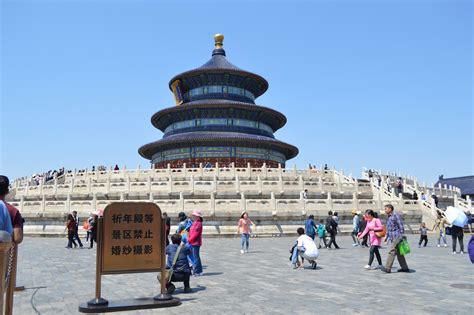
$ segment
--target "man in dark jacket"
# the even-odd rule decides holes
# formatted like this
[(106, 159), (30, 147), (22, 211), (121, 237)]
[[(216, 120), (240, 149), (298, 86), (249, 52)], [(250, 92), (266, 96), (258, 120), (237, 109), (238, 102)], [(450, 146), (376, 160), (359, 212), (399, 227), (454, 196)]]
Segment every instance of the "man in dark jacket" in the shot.
[(326, 229), (330, 236), (330, 240), (327, 247), (330, 249), (333, 243), (335, 247), (337, 249), (339, 249), (339, 247), (336, 242), (337, 226), (338, 226), (337, 222), (333, 219), (333, 213), (334, 212), (330, 211), (328, 212), (328, 216), (326, 220)]
[(80, 221), (77, 215), (77, 211), (73, 211), (72, 213), (75, 223), (75, 229), (73, 239), (77, 240), (80, 246), (80, 248), (83, 248), (83, 245), (78, 234), (79, 224)]

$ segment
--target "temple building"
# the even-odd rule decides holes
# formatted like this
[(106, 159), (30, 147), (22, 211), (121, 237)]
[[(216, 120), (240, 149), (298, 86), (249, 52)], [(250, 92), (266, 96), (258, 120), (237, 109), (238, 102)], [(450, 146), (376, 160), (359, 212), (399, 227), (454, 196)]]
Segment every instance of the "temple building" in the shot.
[(218, 165), (229, 166), (232, 162), (237, 167), (260, 167), (264, 165), (271, 167), (285, 166), (286, 161), (296, 156), (299, 152), (296, 147), (278, 140), (274, 137), (274, 133), (285, 125), (286, 117), (281, 113), (273, 109), (255, 104), (255, 100), (268, 90), (268, 82), (261, 76), (241, 69), (230, 63), (223, 48), (223, 35), (215, 34), (215, 46), (211, 59), (201, 67), (177, 75), (170, 80), (169, 86), (175, 97), (176, 106), (163, 109), (154, 114), (151, 119), (152, 125), (164, 133), (162, 139), (142, 146), (139, 150), (139, 154), (150, 161), (157, 168), (186, 166), (191, 167)]

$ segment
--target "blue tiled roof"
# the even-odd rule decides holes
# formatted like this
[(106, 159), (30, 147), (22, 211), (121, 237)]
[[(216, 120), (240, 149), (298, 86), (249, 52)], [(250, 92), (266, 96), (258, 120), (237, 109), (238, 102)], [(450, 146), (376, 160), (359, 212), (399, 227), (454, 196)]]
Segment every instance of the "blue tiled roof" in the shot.
[[(210, 60), (205, 63), (205, 64), (198, 68), (197, 69), (222, 69), (239, 70), (243, 70), (229, 62), (225, 56), (225, 53), (213, 53), (213, 55)], [(224, 50), (222, 49), (218, 49), (222, 51)], [(215, 52), (217, 49), (213, 51)]]
[(227, 73), (242, 77), (242, 84), (245, 84), (246, 89), (250, 91), (257, 97), (263, 94), (268, 88), (268, 82), (261, 76), (251, 72), (242, 69), (234, 65), (227, 60), (224, 49), (214, 49), (210, 60), (200, 67), (178, 74), (171, 79), (169, 83), (170, 91), (173, 82), (178, 79), (185, 83), (185, 81), (202, 74), (208, 75), (219, 73)]
[(440, 184), (444, 186), (445, 184), (449, 186), (450, 185), (457, 187), (460, 189), (462, 194), (465, 195), (473, 195), (474, 193), (474, 176), (463, 176), (465, 177), (445, 178), (441, 179), (434, 185), (437, 186)]

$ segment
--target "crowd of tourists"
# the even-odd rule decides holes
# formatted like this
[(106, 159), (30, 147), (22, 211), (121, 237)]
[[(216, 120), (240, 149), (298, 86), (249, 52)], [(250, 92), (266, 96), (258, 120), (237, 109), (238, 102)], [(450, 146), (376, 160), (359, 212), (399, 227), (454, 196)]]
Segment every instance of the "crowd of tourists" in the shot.
[[(405, 256), (410, 250), (405, 234), (404, 224), (401, 216), (397, 213), (392, 205), (387, 204), (383, 210), (387, 218), (384, 224), (376, 211), (369, 209), (363, 213), (359, 211), (352, 211), (352, 228), (351, 235), (353, 242), (352, 247), (369, 247), (369, 253), (368, 262), (363, 268), (367, 270), (380, 270), (386, 273), (391, 273), (393, 264), (396, 257), (400, 266), (397, 272), (410, 272)], [(172, 293), (176, 290), (175, 282), (183, 282), (185, 293), (192, 292), (190, 281), (192, 275), (200, 277), (203, 273), (200, 251), (202, 244), (203, 217), (201, 211), (194, 210), (188, 215), (182, 211), (178, 215), (178, 226), (176, 232), (171, 234), (171, 219), (163, 212), (163, 218), (165, 223), (166, 241), (167, 268), (172, 271), (169, 275), (166, 287), (168, 293)], [(337, 236), (340, 231), (338, 213), (329, 211), (326, 219), (315, 222), (314, 215), (309, 215), (305, 221), (304, 226), (297, 229), (298, 238), (290, 250), (290, 260), (294, 269), (304, 269), (305, 260), (310, 264), (310, 268), (317, 269), (317, 260), (320, 254), (320, 249), (341, 249), (337, 242)], [(437, 239), (437, 247), (447, 247), (446, 238), (447, 234), (452, 236), (453, 255), (457, 253), (456, 248), (458, 242), (460, 246), (460, 254), (464, 254), (463, 229), (453, 224), (449, 224), (444, 213), (438, 211), (434, 226), (430, 230), (423, 221), (419, 229), (420, 236), (419, 247), (426, 247), (428, 243), (428, 231), (434, 231)], [(240, 254), (249, 253), (250, 237), (255, 224), (249, 217), (248, 212), (243, 212), (237, 223), (237, 232), (240, 236)], [(66, 226), (68, 241), (66, 248), (84, 247), (78, 234), (80, 223), (77, 212), (73, 211), (67, 218)], [(94, 212), (83, 223), (83, 228), (87, 231), (86, 238), (89, 248), (93, 248), (93, 243), (97, 241), (97, 221), (99, 213)], [(388, 246), (388, 254), (384, 265), (380, 252), (383, 243)], [(375, 258), (377, 262), (373, 265)]]
[[(46, 183), (52, 180), (56, 177), (59, 177), (65, 174), (66, 172), (64, 167), (62, 167), (57, 170), (50, 170), (46, 172), (38, 174), (33, 174), (31, 177), (31, 184), (36, 185), (38, 185)], [(66, 171), (70, 173), (72, 171)]]
[[(50, 170), (46, 172), (40, 173), (35, 173), (29, 177), (25, 177), (19, 178), (15, 181), (23, 181), (28, 180), (31, 185), (38, 185), (47, 183), (53, 180), (54, 178), (59, 177), (67, 173), (68, 174), (74, 172), (71, 170), (67, 170), (63, 167), (56, 170)], [(99, 171), (107, 171), (107, 167), (103, 165), (99, 165), (97, 166), (93, 165), (91, 169), (92, 172)], [(110, 170), (118, 171), (121, 168), (116, 163), (115, 166), (110, 168)], [(84, 173), (88, 170), (84, 169), (80, 169), (75, 172), (80, 173)]]
[[(404, 224), (401, 216), (397, 213), (392, 205), (386, 204), (383, 210), (387, 218), (383, 223), (376, 211), (369, 209), (363, 213), (359, 211), (352, 211), (352, 228), (351, 235), (354, 247), (369, 247), (369, 255), (367, 264), (363, 267), (367, 270), (380, 270), (386, 273), (391, 273), (393, 264), (396, 257), (400, 266), (397, 272), (410, 272), (405, 256), (410, 250), (405, 234)], [(203, 274), (203, 270), (200, 253), (202, 244), (203, 218), (201, 211), (195, 210), (188, 215), (182, 211), (178, 215), (178, 226), (176, 232), (171, 234), (171, 219), (163, 212), (163, 217), (166, 229), (166, 266), (171, 272), (166, 286), (168, 294), (174, 292), (176, 288), (174, 282), (184, 282), (184, 293), (192, 292), (190, 281), (192, 275), (198, 277)], [(294, 269), (303, 269), (306, 260), (312, 269), (317, 269), (317, 262), (321, 249), (341, 249), (337, 242), (337, 236), (340, 232), (338, 212), (329, 211), (327, 217), (316, 222), (313, 214), (309, 215), (302, 227), (297, 228), (298, 237), (290, 251), (290, 260)], [(426, 247), (428, 243), (428, 231), (435, 232), (438, 247), (447, 247), (446, 235), (452, 235), (452, 254), (464, 254), (463, 226), (449, 223), (445, 214), (438, 210), (434, 224), (430, 229), (423, 221), (419, 228), (419, 247)], [(0, 176), (0, 240), (10, 237), (17, 243), (22, 242), (23, 220), (19, 211), (5, 201), (5, 197), (8, 193), (9, 185), (8, 177)], [(76, 211), (72, 211), (67, 217), (65, 230), (68, 240), (66, 248), (84, 248), (84, 244), (79, 236), (81, 221)], [(240, 254), (249, 253), (251, 230), (257, 228), (247, 212), (243, 212), (237, 223), (237, 232), (240, 236)], [(87, 232), (85, 241), (91, 249), (97, 240), (97, 228), (99, 212), (92, 212), (88, 218), (82, 221), (82, 228)], [(380, 252), (382, 244), (388, 245), (388, 253), (384, 264)], [(459, 243), (460, 251), (456, 251)], [(373, 265), (375, 258), (377, 262)]]
[[(394, 211), (394, 207), (389, 204), (384, 207), (384, 211), (387, 216), (387, 222), (384, 226), (379, 218), (378, 213), (370, 209), (366, 210), (362, 218), (359, 217), (360, 213), (357, 211), (353, 211), (353, 222), (351, 235), (353, 240), (353, 246), (367, 246), (370, 241), (369, 259), (367, 264), (363, 267), (368, 270), (372, 270), (379, 269), (387, 273), (391, 273), (394, 260), (396, 256), (401, 267), (397, 272), (410, 272), (403, 254), (403, 246), (406, 246), (406, 239), (404, 235), (404, 227), (402, 219), (399, 214)], [(290, 251), (292, 254), (291, 259), (294, 269), (304, 268), (304, 261), (305, 257), (311, 263), (311, 267), (315, 270), (317, 265), (316, 260), (319, 255), (318, 249), (321, 249), (321, 243), (324, 243), (324, 248), (331, 249), (333, 244), (335, 249), (340, 249), (336, 241), (336, 237), (339, 230), (339, 221), (337, 213), (329, 211), (328, 216), (325, 221), (321, 220), (318, 225), (315, 224), (313, 215), (310, 215), (305, 222), (305, 228), (298, 228), (297, 232), (299, 236), (296, 243)], [(382, 238), (385, 244), (391, 244), (385, 266), (382, 263), (382, 259), (379, 250), (382, 244)], [(319, 244), (317, 247), (314, 241), (317, 234), (319, 240)], [(376, 257), (378, 265), (373, 267), (372, 264)], [(329, 235), (329, 242), (327, 242), (327, 235)]]
[[(353, 217), (351, 235), (354, 247), (361, 246), (370, 247), (368, 264), (363, 267), (368, 270), (379, 269), (387, 273), (391, 272), (393, 263), (396, 255), (401, 268), (397, 272), (410, 272), (404, 256), (410, 251), (409, 245), (406, 239), (403, 221), (392, 205), (388, 204), (383, 208), (387, 218), (385, 226), (380, 219), (378, 213), (370, 209), (366, 210), (361, 219), (360, 217), (361, 211), (352, 211)], [(290, 259), (295, 269), (304, 267), (304, 257), (312, 263), (312, 267), (316, 268), (317, 249), (321, 249), (321, 243), (329, 250), (334, 243), (336, 249), (340, 249), (336, 242), (336, 237), (338, 230), (338, 215), (329, 211), (325, 223), (321, 219), (319, 225), (315, 224), (313, 215), (309, 215), (305, 222), (305, 228), (298, 228), (297, 232), (299, 236), (297, 241), (290, 251)], [(466, 223), (471, 233), (472, 215), (469, 213), (465, 213), (466, 220), (459, 225), (456, 221), (449, 225), (446, 215), (438, 210), (433, 228), (428, 229), (425, 222), (421, 223), (419, 229), (420, 237), (418, 247), (426, 247), (428, 243), (428, 231), (434, 231), (437, 238), (437, 247), (442, 247), (441, 241), (442, 239), (445, 247), (447, 247), (446, 238), (447, 234), (452, 236), (452, 254), (464, 254), (463, 228)], [(379, 250), (382, 245), (382, 239), (385, 244), (389, 244), (389, 250), (387, 259), (384, 266)], [(474, 264), (474, 247), (469, 254)], [(317, 247), (314, 241), (316, 236), (320, 239)], [(474, 235), (470, 239), (471, 248), (474, 244)], [(304, 254), (308, 248), (310, 252), (310, 257)], [(378, 265), (372, 266), (375, 257)], [(327, 234), (331, 238), (327, 244)], [(461, 250), (457, 252), (458, 242)], [(301, 261), (297, 259), (299, 254)]]

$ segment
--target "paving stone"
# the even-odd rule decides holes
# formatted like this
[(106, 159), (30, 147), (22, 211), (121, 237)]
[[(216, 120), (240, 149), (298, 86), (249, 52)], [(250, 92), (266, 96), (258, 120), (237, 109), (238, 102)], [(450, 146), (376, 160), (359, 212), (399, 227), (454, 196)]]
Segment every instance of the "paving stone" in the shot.
[[(340, 250), (321, 250), (317, 269), (293, 270), (289, 260), (289, 249), (296, 238), (252, 238), (250, 254), (240, 254), (240, 240), (236, 238), (204, 239), (202, 254), (204, 276), (191, 278), (191, 285), (196, 291), (190, 294), (182, 293), (181, 284), (177, 284), (175, 296), (182, 299), (182, 305), (174, 308), (125, 312), (119, 314), (286, 314), (292, 313), (305, 314), (325, 313), (383, 314), (474, 314), (474, 307), (472, 303), (474, 276), (474, 269), (467, 255), (452, 255), (450, 248), (436, 248), (434, 239), (430, 238), (429, 248), (417, 248), (417, 236), (409, 236), (412, 252), (407, 257), (408, 265), (417, 272), (408, 274), (400, 273), (385, 274), (379, 271), (367, 271), (362, 268), (368, 262), (368, 249), (351, 247), (351, 238), (343, 236), (339, 238)], [(42, 314), (79, 314), (78, 305), (94, 298), (95, 282), (95, 250), (83, 249), (65, 250), (67, 240), (56, 238), (26, 238), (20, 248), (18, 284), (26, 286), (27, 290), (15, 294), (14, 314), (27, 315), (36, 313), (32, 305)], [(156, 280), (156, 273), (113, 275), (104, 276), (102, 284), (103, 297), (110, 300), (145, 297), (150, 297), (158, 294), (159, 286)], [(381, 253), (384, 262), (387, 254), (387, 248), (382, 248)]]

